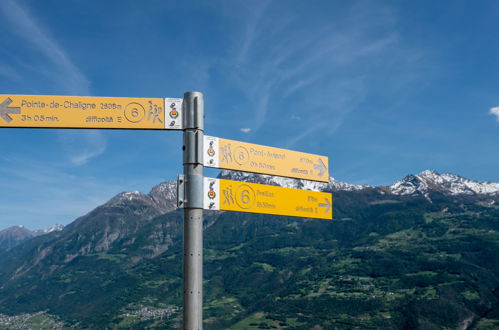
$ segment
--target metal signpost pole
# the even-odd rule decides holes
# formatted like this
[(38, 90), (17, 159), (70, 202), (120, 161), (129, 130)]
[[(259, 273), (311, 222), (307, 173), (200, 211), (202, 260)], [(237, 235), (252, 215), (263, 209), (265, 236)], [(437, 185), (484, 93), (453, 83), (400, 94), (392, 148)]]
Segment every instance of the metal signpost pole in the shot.
[(184, 94), (183, 109), (183, 124), (184, 128), (183, 143), (183, 157), (185, 188), (184, 224), (183, 267), (184, 284), (183, 315), (183, 328), (190, 330), (202, 330), (202, 322), (203, 292), (202, 288), (203, 270), (203, 169), (204, 109), (203, 94), (199, 92), (188, 92)]

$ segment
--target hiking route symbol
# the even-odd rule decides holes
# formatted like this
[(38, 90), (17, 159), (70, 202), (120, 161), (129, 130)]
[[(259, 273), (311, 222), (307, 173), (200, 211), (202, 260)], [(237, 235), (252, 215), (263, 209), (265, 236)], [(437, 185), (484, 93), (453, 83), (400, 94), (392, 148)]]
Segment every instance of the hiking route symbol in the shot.
[(0, 105), (0, 117), (8, 123), (9, 123), (14, 119), (8, 114), (20, 114), (21, 110), (19, 107), (9, 107), (9, 106), (13, 101), (8, 96)]

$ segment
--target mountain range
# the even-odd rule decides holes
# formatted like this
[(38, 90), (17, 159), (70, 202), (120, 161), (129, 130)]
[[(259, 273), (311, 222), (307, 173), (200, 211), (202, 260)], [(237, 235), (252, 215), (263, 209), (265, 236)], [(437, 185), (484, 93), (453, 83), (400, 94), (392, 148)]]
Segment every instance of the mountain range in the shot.
[[(481, 182), (469, 179), (453, 174), (441, 174), (432, 170), (427, 170), (415, 175), (409, 175), (391, 185), (374, 187), (367, 185), (357, 185), (338, 181), (331, 177), (328, 183), (310, 181), (280, 177), (224, 170), (218, 177), (231, 180), (266, 184), (290, 188), (330, 192), (347, 191), (376, 190), (380, 192), (396, 195), (421, 195), (428, 198), (430, 192), (439, 192), (446, 195), (461, 195), (491, 197), (499, 195), (499, 183), (487, 182)], [(106, 203), (107, 206), (118, 205), (134, 200), (140, 200), (150, 213), (149, 216), (155, 216), (176, 210), (176, 183), (171, 181), (159, 184), (152, 189), (149, 194), (144, 194), (138, 191), (124, 192), (119, 194)], [(12, 247), (21, 243), (28, 239), (55, 231), (61, 231), (65, 226), (57, 225), (41, 230), (32, 231), (20, 224), (0, 231), (0, 249)], [(490, 199), (490, 203), (495, 203), (494, 199)]]
[(39, 230), (32, 231), (28, 229), (22, 225), (17, 226), (13, 226), (6, 229), (0, 231), (0, 249), (5, 249), (13, 247), (20, 244), (25, 241), (38, 236), (50, 233), (54, 231), (59, 231), (63, 230), (64, 226), (57, 224), (48, 228)]
[(291, 188), (321, 191), (358, 191), (368, 189), (373, 189), (395, 195), (426, 195), (432, 191), (448, 195), (471, 195), (494, 196), (499, 195), (499, 183), (487, 182), (482, 182), (469, 179), (453, 174), (441, 174), (433, 170), (427, 170), (415, 175), (409, 175), (391, 185), (374, 187), (367, 185), (356, 185), (338, 181), (331, 177), (328, 183), (310, 181), (273, 176), (259, 175), (244, 172), (222, 171), (219, 177), (233, 180), (275, 185)]
[[(334, 192), (334, 221), (327, 221), (231, 212), (205, 212), (205, 327), (209, 329), (232, 328), (236, 329), (387, 328), (495, 328), (499, 323), (499, 184), (473, 181), (456, 175), (427, 171), (406, 177), (390, 186), (376, 187), (338, 182), (331, 178), (329, 183), (319, 183), (222, 170), (220, 178)], [(3, 248), (0, 254), (0, 328), (10, 324), (30, 324), (36, 327), (41, 320), (47, 324), (90, 329), (123, 328), (179, 328), (181, 315), (182, 251), (182, 213), (176, 210), (176, 182), (166, 182), (154, 187), (148, 195), (137, 191), (122, 193), (63, 228), (29, 238)]]

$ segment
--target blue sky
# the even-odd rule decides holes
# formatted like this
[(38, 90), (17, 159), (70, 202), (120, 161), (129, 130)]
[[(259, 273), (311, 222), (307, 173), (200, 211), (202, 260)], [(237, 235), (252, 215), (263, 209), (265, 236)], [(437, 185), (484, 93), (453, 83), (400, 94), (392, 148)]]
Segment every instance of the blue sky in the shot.
[[(339, 180), (357, 184), (388, 185), (408, 174), (430, 169), (483, 181), (499, 181), (499, 23), (499, 4), (495, 1), (284, 1), (146, 1), (24, 1), (2, 0), (0, 4), (0, 94), (21, 94), (144, 97), (182, 97), (184, 92), (193, 90), (205, 93), (206, 134), (231, 139), (329, 156), (330, 175)], [(66, 224), (122, 191), (140, 190), (146, 193), (159, 182), (173, 179), (181, 170), (181, 133), (174, 131), (0, 129), (0, 228), (22, 224), (31, 229), (43, 228), (56, 223)]]

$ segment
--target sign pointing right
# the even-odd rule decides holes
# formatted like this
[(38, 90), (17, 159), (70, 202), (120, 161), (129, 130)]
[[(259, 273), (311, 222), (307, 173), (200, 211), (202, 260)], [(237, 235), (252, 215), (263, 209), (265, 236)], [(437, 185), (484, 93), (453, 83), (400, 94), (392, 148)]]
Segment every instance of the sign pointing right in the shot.
[(295, 178), (316, 181), (329, 182), (328, 169), (328, 157), (283, 149), (259, 145), (237, 141), (208, 136), (204, 136), (204, 166), (211, 167), (249, 172)]
[(324, 208), (325, 208), (325, 213), (328, 213), (331, 207), (331, 204), (328, 198), (325, 198), (325, 204), (321, 203), (318, 204), (319, 207)]
[(322, 177), (328, 170), (327, 166), (324, 163), (321, 158), (318, 158), (318, 164), (314, 164), (314, 169), (319, 171), (318, 176), (318, 177)]
[(235, 181), (222, 179), (204, 178), (204, 200), (203, 198), (204, 209), (211, 210), (219, 210), (281, 215), (332, 220), (331, 193), (295, 189), (252, 183)]

